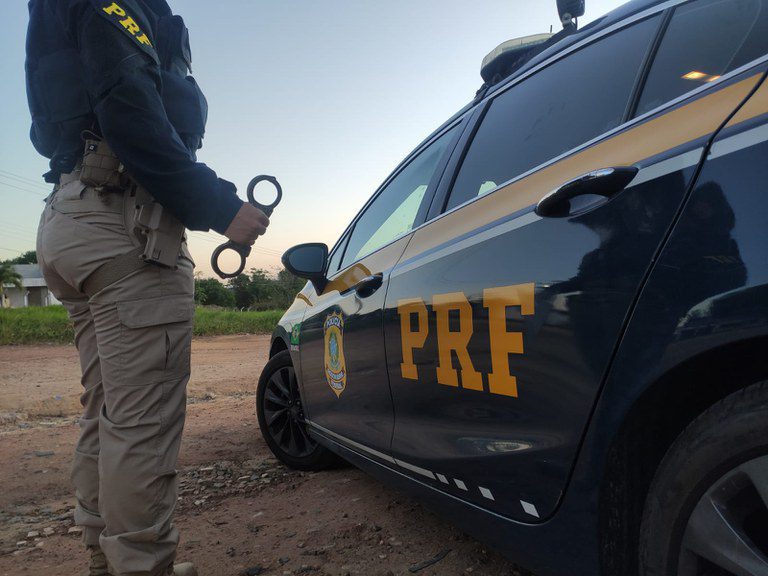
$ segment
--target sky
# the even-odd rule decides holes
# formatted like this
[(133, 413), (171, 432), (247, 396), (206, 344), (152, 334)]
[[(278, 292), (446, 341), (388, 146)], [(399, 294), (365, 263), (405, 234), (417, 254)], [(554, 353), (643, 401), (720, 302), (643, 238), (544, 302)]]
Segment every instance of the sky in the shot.
[[(276, 208), (267, 234), (258, 240), (246, 265), (275, 272), (280, 268), (280, 255), (291, 246), (305, 242), (325, 242), (331, 246), (373, 192), (402, 159), (439, 125), (470, 101), (482, 82), (479, 72), (482, 58), (501, 42), (521, 36), (560, 29), (555, 0), (386, 0), (267, 1), (245, 0), (169, 0), (174, 12), (183, 16), (190, 31), (194, 75), (210, 103), (207, 131), (198, 159), (235, 184), (244, 200), (247, 182), (258, 173), (277, 176), (284, 190), (283, 202)], [(23, 0), (1, 0), (0, 18), (6, 25), (0, 39), (0, 227), (0, 261), (34, 248), (37, 223), (48, 188), (40, 175), (47, 171), (47, 160), (38, 155), (29, 141), (29, 120), (24, 81), (24, 52), (28, 4)], [(215, 233), (193, 232), (188, 242), (200, 276), (211, 276), (210, 253), (224, 238)], [(588, 0), (582, 25), (623, 4), (622, 0)]]

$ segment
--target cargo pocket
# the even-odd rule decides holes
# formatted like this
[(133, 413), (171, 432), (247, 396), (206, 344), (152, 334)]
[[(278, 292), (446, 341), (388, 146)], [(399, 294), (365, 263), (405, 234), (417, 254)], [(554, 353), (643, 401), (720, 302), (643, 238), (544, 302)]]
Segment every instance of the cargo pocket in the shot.
[(190, 371), (191, 344), (194, 310), (194, 297), (190, 294), (169, 296), (131, 301), (117, 302), (117, 310), (121, 325), (121, 334), (120, 341), (122, 362), (121, 366), (126, 384), (140, 385), (188, 375)]

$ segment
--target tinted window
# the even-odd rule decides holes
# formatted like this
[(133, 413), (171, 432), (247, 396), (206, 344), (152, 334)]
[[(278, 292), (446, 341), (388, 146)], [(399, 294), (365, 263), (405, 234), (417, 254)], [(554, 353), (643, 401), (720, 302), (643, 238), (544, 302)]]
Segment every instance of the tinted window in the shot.
[(659, 22), (658, 16), (630, 27), (598, 41), (559, 61), (497, 97), (491, 105), (472, 143), (455, 182), (448, 206), (453, 207), (490, 190), (520, 174), (615, 127), (621, 123), (642, 62)]
[(344, 238), (338, 242), (336, 248), (331, 254), (329, 258), (329, 262), (326, 274), (330, 276), (340, 269), (339, 268), (344, 249), (344, 246), (346, 242), (346, 238)]
[(358, 220), (350, 237), (342, 265), (344, 267), (385, 245), (397, 237), (411, 230), (425, 193), (437, 166), (457, 128), (453, 128), (440, 137), (414, 159), (383, 189)]
[(768, 0), (700, 0), (680, 6), (676, 9), (653, 64), (636, 113), (642, 114), (751, 61), (768, 52)]

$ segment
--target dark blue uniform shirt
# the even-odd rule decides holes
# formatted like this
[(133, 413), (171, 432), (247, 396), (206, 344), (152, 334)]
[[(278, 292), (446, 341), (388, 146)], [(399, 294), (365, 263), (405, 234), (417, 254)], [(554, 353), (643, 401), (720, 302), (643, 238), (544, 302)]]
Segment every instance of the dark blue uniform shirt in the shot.
[(133, 178), (150, 192), (156, 200), (191, 229), (225, 231), (242, 204), (233, 184), (219, 178), (213, 170), (196, 160), (195, 151), (202, 137), (207, 109), (204, 98), (191, 77), (186, 76), (190, 58), (186, 29), (178, 16), (172, 16), (165, 0), (30, 0), (30, 20), (27, 39), (27, 90), (33, 122), (31, 138), (38, 151), (51, 159), (52, 179), (72, 169), (82, 153), (83, 144), (80, 134), (85, 128), (99, 132), (110, 145)]

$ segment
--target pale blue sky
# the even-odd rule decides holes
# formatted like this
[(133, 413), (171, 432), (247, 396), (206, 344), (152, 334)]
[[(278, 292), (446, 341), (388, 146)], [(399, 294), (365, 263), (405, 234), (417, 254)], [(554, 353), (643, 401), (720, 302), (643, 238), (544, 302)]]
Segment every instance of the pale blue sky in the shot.
[[(481, 59), (500, 42), (519, 36), (559, 29), (555, 0), (390, 0), (257, 2), (253, 0), (170, 0), (173, 10), (184, 16), (191, 33), (194, 73), (210, 101), (209, 123), (200, 159), (237, 185), (244, 199), (246, 182), (258, 172), (276, 175), (284, 187), (284, 202), (277, 208), (267, 235), (258, 241), (247, 266), (277, 269), (281, 252), (294, 244), (310, 241), (333, 243), (365, 201), (399, 161), (427, 135), (470, 100), (481, 83), (479, 72)], [(35, 230), (46, 188), (40, 177), (47, 169), (47, 160), (38, 156), (28, 139), (29, 124), (23, 70), (27, 9), (25, 0), (1, 0), (0, 17), (6, 24), (0, 40), (0, 209), (0, 260), (34, 247)], [(209, 255), (221, 236), (194, 232), (189, 242), (200, 272), (210, 276)], [(619, 0), (588, 0), (584, 24), (623, 3)]]

